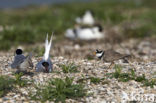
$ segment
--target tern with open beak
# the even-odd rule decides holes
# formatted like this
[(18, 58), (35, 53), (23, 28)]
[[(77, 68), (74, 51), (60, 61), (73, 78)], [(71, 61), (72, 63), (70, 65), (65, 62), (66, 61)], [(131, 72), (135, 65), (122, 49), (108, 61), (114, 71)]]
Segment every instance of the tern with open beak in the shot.
[(43, 57), (42, 60), (37, 63), (36, 68), (36, 72), (43, 72), (47, 73), (52, 72), (53, 66), (52, 62), (49, 55), (52, 43), (52, 39), (53, 33), (50, 39), (50, 41), (48, 44), (48, 33), (45, 41), (45, 52)]

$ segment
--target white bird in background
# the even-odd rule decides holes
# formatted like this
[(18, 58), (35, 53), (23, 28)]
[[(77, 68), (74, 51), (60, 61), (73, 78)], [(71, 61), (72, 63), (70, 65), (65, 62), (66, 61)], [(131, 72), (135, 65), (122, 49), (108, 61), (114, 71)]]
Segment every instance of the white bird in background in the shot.
[(42, 60), (37, 63), (36, 68), (36, 72), (43, 72), (47, 73), (52, 72), (53, 66), (53, 65), (49, 56), (50, 51), (52, 43), (52, 39), (53, 33), (50, 39), (50, 41), (48, 44), (48, 33), (45, 41), (45, 52), (43, 57)]
[(18, 70), (15, 72), (27, 72), (27, 69), (30, 68), (32, 69), (33, 68), (33, 64), (31, 58), (32, 58), (32, 54), (30, 52), (29, 55), (25, 57), (22, 53), (24, 52), (20, 49), (17, 49), (16, 51), (16, 55), (15, 55), (13, 63), (11, 64), (11, 68), (14, 68), (12, 69), (16, 68)]
[(91, 12), (90, 11), (86, 11), (83, 17), (82, 18), (78, 17), (75, 19), (76, 23), (81, 24), (88, 25), (92, 25), (96, 22), (95, 21)]
[(65, 33), (65, 37), (66, 37), (73, 40), (77, 38), (77, 36), (76, 29), (68, 28), (70, 29), (67, 29)]
[(78, 26), (74, 28), (76, 29), (67, 29), (65, 33), (65, 36), (70, 39), (74, 39), (87, 40), (100, 39), (104, 37), (104, 33), (102, 32), (102, 28), (99, 24), (98, 26), (94, 26), (90, 28), (89, 27), (85, 28), (82, 28)]

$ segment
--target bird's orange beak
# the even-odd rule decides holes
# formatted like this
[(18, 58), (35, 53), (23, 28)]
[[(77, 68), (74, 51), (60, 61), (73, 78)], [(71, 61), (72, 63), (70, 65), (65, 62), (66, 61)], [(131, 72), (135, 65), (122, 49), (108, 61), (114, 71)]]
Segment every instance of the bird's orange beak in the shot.
[(96, 52), (93, 52), (94, 55), (96, 55)]

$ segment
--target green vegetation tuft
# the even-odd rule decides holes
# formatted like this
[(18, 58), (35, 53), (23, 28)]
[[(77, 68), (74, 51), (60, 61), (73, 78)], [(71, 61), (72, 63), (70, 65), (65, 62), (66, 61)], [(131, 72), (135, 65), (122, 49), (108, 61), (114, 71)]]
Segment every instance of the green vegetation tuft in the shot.
[(156, 85), (156, 80), (154, 79), (150, 80), (145, 80), (144, 82), (144, 86), (150, 86), (151, 88), (155, 87), (153, 86)]
[(153, 80), (151, 80), (146, 78), (145, 74), (143, 74), (140, 76), (138, 76), (136, 75), (134, 70), (132, 69), (130, 73), (122, 73), (122, 67), (119, 65), (115, 65), (114, 69), (115, 67), (115, 71), (116, 72), (112, 73), (109, 74), (111, 78), (115, 78), (119, 80), (117, 81), (126, 82), (127, 82), (131, 80), (136, 80), (134, 81), (140, 82), (144, 85), (142, 86), (150, 86), (152, 89), (155, 84), (156, 86), (156, 80), (151, 79)]
[(22, 80), (23, 73), (21, 71), (19, 74), (15, 74), (15, 84), (16, 84), (21, 87), (26, 86), (27, 85), (27, 81), (26, 80)]
[(74, 73), (78, 72), (77, 68), (79, 67), (73, 63), (69, 63), (67, 64), (63, 64), (59, 65), (62, 69), (63, 73)]
[(136, 80), (134, 81), (141, 82), (146, 80), (145, 74), (144, 74), (140, 76), (138, 76), (134, 79)]
[(121, 73), (121, 69), (122, 69), (120, 65), (115, 65), (115, 73), (112, 75), (116, 78), (120, 78), (119, 77)]
[(0, 97), (3, 97), (4, 96), (9, 92), (15, 88), (17, 87), (15, 86), (19, 86), (22, 87), (27, 85), (27, 81), (26, 80), (22, 80), (22, 78), (23, 74), (21, 73), (17, 74), (15, 74), (15, 79), (13, 78), (8, 77), (4, 76), (0, 76)]
[(101, 82), (101, 79), (99, 78), (94, 77), (90, 77), (90, 82), (96, 84)]
[(83, 85), (79, 84), (73, 84), (73, 78), (66, 77), (65, 80), (58, 78), (51, 79), (48, 84), (49, 85), (45, 85), (43, 88), (39, 87), (35, 88), (37, 89), (37, 93), (36, 91), (35, 95), (31, 95), (31, 99), (33, 100), (37, 100), (42, 102), (51, 101), (60, 102), (65, 103), (65, 100), (68, 99), (73, 98), (71, 99), (76, 98), (74, 99), (82, 97), (86, 95), (86, 90), (85, 90)]
[(86, 78), (82, 76), (83, 78), (77, 80), (78, 83), (84, 83), (88, 80), (90, 80), (90, 82), (96, 84), (100, 83), (104, 84), (108, 84), (108, 81), (103, 81), (106, 79), (104, 78), (100, 78), (91, 76), (91, 77)]
[(6, 95), (7, 93), (13, 89), (14, 80), (5, 76), (0, 76), (0, 97), (2, 97)]

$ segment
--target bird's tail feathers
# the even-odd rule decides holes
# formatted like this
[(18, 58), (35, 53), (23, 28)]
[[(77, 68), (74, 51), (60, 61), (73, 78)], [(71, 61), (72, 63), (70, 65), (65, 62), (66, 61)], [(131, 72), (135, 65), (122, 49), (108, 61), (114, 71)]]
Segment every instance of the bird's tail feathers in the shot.
[(43, 57), (46, 61), (49, 57), (50, 50), (51, 48), (52, 42), (53, 32), (50, 39), (50, 42), (48, 42), (48, 33), (45, 41), (45, 50), (44, 57)]

